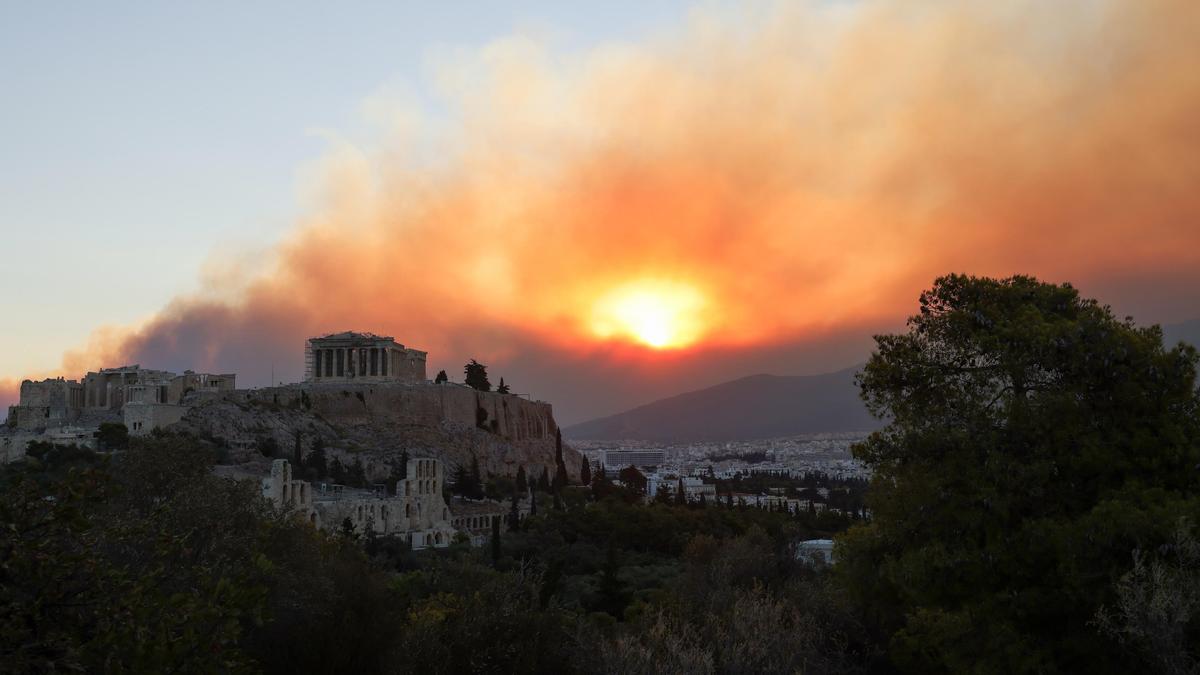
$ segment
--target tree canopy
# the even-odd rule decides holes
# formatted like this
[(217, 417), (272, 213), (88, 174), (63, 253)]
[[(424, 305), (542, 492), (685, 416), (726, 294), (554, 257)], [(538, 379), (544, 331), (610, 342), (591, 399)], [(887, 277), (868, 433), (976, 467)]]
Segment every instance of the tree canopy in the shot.
[(471, 359), (468, 364), (464, 367), (465, 379), (465, 383), (469, 386), (480, 391), (491, 391), (491, 384), (488, 378), (486, 366), (477, 362), (475, 359)]
[(1130, 565), (1130, 550), (1167, 541), (1180, 514), (1196, 514), (1200, 455), (1197, 415), (1196, 350), (1186, 345), (1165, 348), (1159, 327), (1139, 327), (1067, 285), (1052, 285), (1023, 275), (1000, 280), (953, 275), (936, 280), (902, 334), (877, 336), (877, 349), (857, 379), (868, 408), (889, 424), (853, 450), (874, 471), (868, 502), (874, 518), (839, 539), (840, 571), (866, 611), (876, 617), (897, 666), (920, 672), (1110, 671), (1121, 668), (1123, 655), (1111, 640), (1102, 639), (1092, 620), (1101, 604), (1113, 602), (1115, 582)]

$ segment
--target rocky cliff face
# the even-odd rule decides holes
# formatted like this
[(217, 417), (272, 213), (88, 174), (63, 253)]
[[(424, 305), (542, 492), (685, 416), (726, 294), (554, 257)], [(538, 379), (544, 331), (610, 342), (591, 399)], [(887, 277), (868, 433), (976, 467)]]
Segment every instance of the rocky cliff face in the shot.
[[(227, 449), (229, 462), (256, 464), (265, 462), (260, 447), (275, 447), (282, 456), (291, 457), (297, 441), (306, 457), (318, 437), (325, 444), (328, 456), (345, 462), (362, 461), (371, 480), (384, 481), (404, 450), (412, 457), (430, 457), (446, 461), (449, 470), (476, 460), (485, 475), (515, 475), (521, 465), (531, 477), (544, 471), (555, 472), (555, 437), (558, 430), (550, 404), (453, 385), (349, 385), (299, 385), (232, 392), (224, 396), (199, 401), (173, 429), (206, 438)], [(578, 478), (582, 457), (576, 450), (564, 445), (564, 461), (573, 480)]]

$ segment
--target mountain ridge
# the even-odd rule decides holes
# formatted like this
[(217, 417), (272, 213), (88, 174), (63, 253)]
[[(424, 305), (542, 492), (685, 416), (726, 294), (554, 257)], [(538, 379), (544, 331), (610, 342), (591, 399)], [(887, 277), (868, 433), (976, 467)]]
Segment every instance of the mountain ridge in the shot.
[(817, 375), (773, 375), (760, 372), (701, 389), (682, 393), (645, 404), (623, 412), (564, 427), (563, 434), (570, 438), (584, 440), (640, 440), (669, 442), (750, 440), (808, 433), (870, 431), (881, 425), (868, 414), (852, 379), (862, 365)]

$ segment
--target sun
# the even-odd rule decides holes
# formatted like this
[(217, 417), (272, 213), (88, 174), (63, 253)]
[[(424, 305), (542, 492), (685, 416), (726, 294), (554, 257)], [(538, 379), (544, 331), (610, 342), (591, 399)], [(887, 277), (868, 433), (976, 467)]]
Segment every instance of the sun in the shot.
[(686, 347), (699, 339), (704, 331), (702, 311), (707, 304), (703, 295), (692, 285), (677, 282), (642, 280), (625, 284), (602, 296), (595, 304), (593, 311), (592, 328), (597, 337), (608, 339), (619, 337), (628, 338), (655, 349), (668, 349)]

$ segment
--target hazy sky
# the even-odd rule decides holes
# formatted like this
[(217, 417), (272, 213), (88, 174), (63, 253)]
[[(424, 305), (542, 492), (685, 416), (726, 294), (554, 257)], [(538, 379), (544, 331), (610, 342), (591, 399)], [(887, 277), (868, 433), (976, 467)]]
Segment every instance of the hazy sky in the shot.
[(1143, 322), (1173, 322), (1200, 317), (1200, 4), (1190, 0), (1084, 0), (991, 2), (865, 0), (733, 4), (631, 3), (470, 3), (451, 10), (339, 5), (40, 3), (0, 9), (0, 284), (5, 300), (0, 337), (0, 400), (25, 376), (69, 375), (126, 362), (178, 370), (236, 371), (243, 386), (298, 378), (304, 337), (348, 329), (385, 333), (430, 353), (430, 375), (444, 367), (457, 380), (466, 358), (483, 359), (519, 391), (550, 400), (567, 423), (743, 374), (827, 372), (865, 359), (873, 331), (898, 329), (935, 276), (953, 271), (997, 276), (1024, 273), (1071, 283)]
[(371, 123), (365, 101), (381, 92), (438, 114), (431, 64), (511, 34), (531, 34), (566, 52), (585, 50), (600, 42), (638, 39), (681, 23), (687, 3), (659, 0), (652, 2), (319, 3), (315, 2), (0, 2), (0, 261), (0, 287), (5, 294), (0, 343), (0, 377), (57, 368), (65, 350), (78, 346), (98, 325), (126, 325), (151, 316), (177, 294), (195, 290), (202, 265), (218, 249), (241, 251), (269, 246), (293, 226), (301, 210), (305, 166), (321, 159), (330, 145), (329, 134), (355, 134)]

